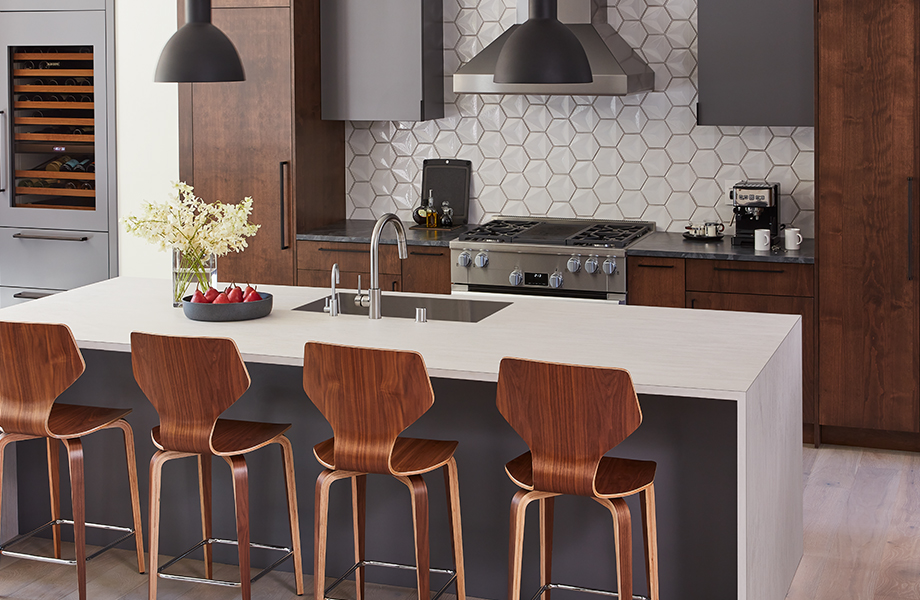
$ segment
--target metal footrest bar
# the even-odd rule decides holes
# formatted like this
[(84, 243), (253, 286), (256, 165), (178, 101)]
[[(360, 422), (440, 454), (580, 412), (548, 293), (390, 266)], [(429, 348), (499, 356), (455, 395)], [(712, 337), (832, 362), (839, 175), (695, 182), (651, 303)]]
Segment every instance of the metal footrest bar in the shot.
[[(417, 571), (417, 566), (370, 560), (365, 560), (355, 564), (334, 582), (325, 588), (323, 600), (343, 600), (335, 598), (329, 596), (330, 592), (340, 585), (353, 573), (359, 568), (368, 566), (392, 568), (403, 570)], [(429, 573), (452, 575), (448, 580), (430, 600), (437, 600), (456, 579), (456, 572), (453, 570), (437, 568), (429, 568)]]
[[(530, 600), (537, 600), (546, 590), (557, 589), (563, 590), (589, 593), (593, 594), (619, 598), (619, 594), (617, 592), (613, 592), (563, 584), (549, 583), (542, 586)], [(634, 594), (631, 600), (649, 600), (648, 597)]]
[[(172, 559), (157, 569), (157, 574), (160, 578), (228, 587), (240, 587), (242, 582), (213, 579), (171, 574), (163, 572), (168, 568), (200, 548), (208, 544), (220, 544), (238, 546), (238, 541), (216, 538), (210, 538), (201, 541), (197, 544), (182, 554)], [(276, 568), (285, 560), (293, 555), (293, 550), (286, 547), (250, 543), (250, 548), (254, 548), (268, 550), (284, 552), (283, 556), (251, 578), (250, 583), (255, 582)]]
[[(73, 566), (77, 565), (77, 559), (61, 559), (22, 552), (11, 551), (7, 549), (56, 525), (66, 525), (73, 526), (74, 522), (70, 520), (57, 519), (40, 526), (27, 533), (16, 536), (0, 546), (0, 555), (5, 556), (36, 561)], [(84, 527), (89, 528), (123, 532), (126, 534), (86, 557), (87, 562), (97, 557), (133, 536), (136, 531), (132, 528), (86, 522)]]

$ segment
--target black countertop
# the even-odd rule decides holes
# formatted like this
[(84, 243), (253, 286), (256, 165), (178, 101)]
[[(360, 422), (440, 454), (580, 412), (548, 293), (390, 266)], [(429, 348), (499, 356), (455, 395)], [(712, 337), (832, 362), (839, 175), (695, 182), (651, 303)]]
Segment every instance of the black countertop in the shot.
[[(305, 233), (297, 234), (296, 239), (300, 241), (317, 241), (334, 242), (369, 243), (376, 220), (343, 220)], [(419, 246), (438, 246), (447, 247), (450, 241), (476, 226), (467, 224), (456, 227), (448, 231), (444, 230), (411, 229), (409, 223), (404, 223), (408, 244)], [(395, 233), (392, 226), (387, 226), (381, 236), (381, 244), (396, 244)]]
[(805, 239), (798, 251), (788, 251), (783, 248), (780, 240), (780, 250), (756, 251), (750, 246), (732, 246), (730, 236), (726, 235), (720, 242), (705, 242), (685, 239), (681, 233), (654, 232), (640, 239), (627, 250), (627, 256), (638, 256), (701, 259), (728, 260), (783, 263), (815, 264), (815, 239)]

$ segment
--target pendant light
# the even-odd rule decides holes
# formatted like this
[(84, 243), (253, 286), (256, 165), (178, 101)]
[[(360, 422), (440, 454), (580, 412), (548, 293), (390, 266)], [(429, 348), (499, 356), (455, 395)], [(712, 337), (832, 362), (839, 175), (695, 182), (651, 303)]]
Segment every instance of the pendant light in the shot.
[(509, 36), (497, 59), (494, 77), (494, 83), (550, 84), (555, 83), (591, 83), (593, 79), (587, 55), (575, 34), (557, 19), (557, 0), (529, 0), (529, 18)]
[(186, 0), (186, 22), (167, 42), (161, 54), (156, 70), (155, 82), (225, 82), (245, 80), (245, 74), (238, 52), (229, 38), (211, 23), (211, 0)]

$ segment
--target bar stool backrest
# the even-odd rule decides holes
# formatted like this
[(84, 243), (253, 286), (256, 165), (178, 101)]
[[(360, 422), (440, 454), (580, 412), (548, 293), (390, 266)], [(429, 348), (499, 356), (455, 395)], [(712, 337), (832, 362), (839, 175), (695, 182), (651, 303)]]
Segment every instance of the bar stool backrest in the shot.
[(392, 474), (390, 459), (397, 436), (420, 417), (433, 405), (434, 395), (423, 359), (417, 352), (374, 349), (310, 342), (305, 345), (304, 370), (304, 390), (333, 428), (335, 469), (369, 473)]
[(601, 457), (628, 437), (641, 423), (642, 415), (630, 375), (624, 369), (578, 366), (505, 357), (501, 362), (497, 391), (497, 406), (503, 416), (528, 445), (532, 454), (534, 489), (556, 493), (595, 496), (594, 480)]
[(47, 426), (52, 406), (56, 398), (74, 383), (85, 370), (85, 363), (68, 326), (61, 324), (0, 322), (0, 425), (4, 432), (41, 436), (51, 435)]
[(250, 378), (234, 341), (226, 338), (168, 336), (132, 332), (131, 339), (133, 372), (138, 385), (154, 406), (160, 418), (160, 443), (168, 450), (201, 454), (212, 454), (211, 437), (219, 415), (236, 402), (250, 386)]

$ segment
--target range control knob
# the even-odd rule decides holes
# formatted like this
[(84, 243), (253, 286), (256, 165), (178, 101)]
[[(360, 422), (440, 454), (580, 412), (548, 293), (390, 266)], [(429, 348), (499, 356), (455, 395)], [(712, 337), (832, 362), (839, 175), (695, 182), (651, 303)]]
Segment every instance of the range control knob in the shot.
[(597, 257), (592, 256), (587, 259), (584, 266), (586, 272), (590, 274), (594, 274), (598, 271), (599, 265)]
[(568, 259), (566, 266), (568, 271), (572, 273), (576, 273), (580, 270), (581, 266), (581, 260), (579, 256), (573, 256)]
[(549, 279), (549, 283), (550, 287), (558, 289), (562, 287), (564, 282), (562, 273), (556, 271), (551, 275)]
[(509, 283), (514, 286), (520, 286), (523, 282), (523, 272), (519, 269), (514, 269), (509, 276)]
[(457, 264), (462, 267), (468, 267), (471, 265), (472, 259), (471, 253), (468, 251), (464, 251), (459, 254), (457, 261)]
[(476, 267), (483, 268), (487, 266), (489, 261), (487, 252), (480, 251), (476, 256), (474, 260), (474, 266)]
[(612, 258), (608, 258), (603, 262), (602, 267), (603, 272), (607, 275), (611, 275), (615, 273), (617, 269), (616, 260), (613, 256)]

